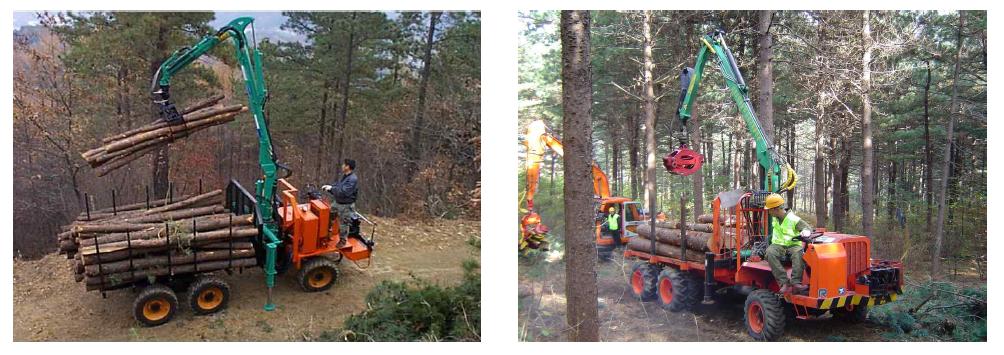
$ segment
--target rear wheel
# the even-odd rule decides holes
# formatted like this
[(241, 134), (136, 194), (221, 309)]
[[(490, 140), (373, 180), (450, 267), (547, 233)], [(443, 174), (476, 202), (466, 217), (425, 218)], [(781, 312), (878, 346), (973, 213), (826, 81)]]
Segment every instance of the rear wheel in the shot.
[(773, 341), (779, 339), (783, 332), (785, 324), (785, 314), (783, 302), (773, 293), (767, 290), (761, 289), (753, 291), (749, 294), (745, 302), (744, 313), (744, 319), (746, 327), (748, 333), (753, 339), (761, 341)]
[(636, 299), (643, 301), (649, 301), (655, 299), (657, 295), (656, 285), (658, 270), (655, 266), (644, 262), (638, 262), (633, 266), (629, 281), (632, 293)]
[(178, 300), (175, 292), (165, 285), (158, 284), (154, 284), (144, 288), (139, 294), (135, 300), (133, 306), (133, 314), (135, 319), (146, 326), (156, 326), (164, 324), (171, 320), (175, 314), (178, 307)]
[(682, 311), (688, 309), (697, 303), (700, 299), (701, 293), (700, 284), (696, 283), (695, 280), (687, 275), (676, 270), (667, 268), (660, 273), (658, 279), (658, 299), (663, 308), (675, 312)]
[(229, 285), (219, 277), (209, 275), (198, 278), (189, 288), (189, 297), (188, 304), (195, 313), (201, 315), (209, 314), (217, 312), (227, 307), (229, 301), (230, 293)]
[(306, 261), (304, 265), (300, 270), (298, 279), (301, 288), (307, 292), (318, 292), (330, 289), (337, 279), (338, 270), (335, 263), (329, 259), (324, 257), (316, 257)]
[(838, 309), (832, 310), (833, 316), (835, 319), (852, 324), (857, 324), (866, 321), (869, 311), (869, 307), (862, 305), (848, 305)]

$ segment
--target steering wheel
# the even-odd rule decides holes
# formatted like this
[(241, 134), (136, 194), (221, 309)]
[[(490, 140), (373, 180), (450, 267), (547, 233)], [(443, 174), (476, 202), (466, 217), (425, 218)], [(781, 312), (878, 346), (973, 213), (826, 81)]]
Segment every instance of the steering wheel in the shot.
[(797, 238), (802, 241), (806, 243), (810, 244), (814, 243), (814, 240), (824, 234), (823, 232), (812, 232), (809, 237), (802, 237), (800, 234)]

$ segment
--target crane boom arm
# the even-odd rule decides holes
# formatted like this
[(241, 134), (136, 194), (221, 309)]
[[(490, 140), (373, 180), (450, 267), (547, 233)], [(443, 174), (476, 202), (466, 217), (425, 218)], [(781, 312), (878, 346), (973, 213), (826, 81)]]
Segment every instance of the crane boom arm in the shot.
[(266, 251), (265, 265), (266, 285), (269, 290), (269, 299), (265, 306), (266, 311), (274, 309), (271, 299), (271, 291), (276, 273), (275, 266), (277, 248), (281, 243), (278, 224), (274, 215), (274, 204), (278, 169), (282, 169), (289, 173), (289, 169), (278, 163), (272, 143), (264, 111), (264, 106), (267, 100), (267, 92), (263, 76), (261, 51), (252, 47), (245, 34), (246, 27), (253, 26), (254, 19), (250, 17), (238, 17), (214, 33), (204, 37), (192, 47), (186, 47), (176, 51), (161, 64), (153, 80), (151, 88), (154, 104), (158, 106), (162, 118), (168, 122), (179, 122), (183, 119), (170, 99), (170, 83), (173, 76), (217, 45), (231, 39), (235, 47), (235, 54), (244, 79), (249, 108), (254, 120), (259, 144), (259, 164), (262, 170), (262, 178), (256, 182), (255, 186), (257, 206), (261, 216), (262, 233)]
[(703, 35), (700, 39), (701, 45), (694, 68), (686, 68), (680, 76), (684, 86), (677, 112), (679, 118), (685, 127), (687, 121), (691, 116), (695, 100), (698, 95), (700, 85), (707, 62), (712, 56), (717, 58), (718, 67), (724, 78), (732, 99), (738, 108), (748, 131), (755, 142), (756, 156), (759, 163), (766, 173), (763, 177), (762, 188), (766, 190), (777, 192), (793, 189), (797, 180), (792, 168), (775, 150), (772, 140), (765, 132), (760, 121), (756, 116), (749, 97), (748, 89), (733, 55), (724, 41), (724, 37), (722, 31), (717, 31), (712, 34)]
[[(563, 145), (559, 140), (548, 132), (546, 126), (542, 120), (535, 120), (528, 125), (526, 136), (525, 136), (527, 148), (526, 155), (526, 171), (527, 187), (526, 196), (528, 209), (533, 210), (533, 199), (536, 192), (539, 179), (539, 172), (541, 163), (546, 149), (550, 149), (560, 156), (563, 156)], [(610, 190), (608, 178), (607, 176), (594, 161), (591, 166), (593, 179), (594, 191), (595, 196), (599, 198), (606, 198), (610, 197)]]

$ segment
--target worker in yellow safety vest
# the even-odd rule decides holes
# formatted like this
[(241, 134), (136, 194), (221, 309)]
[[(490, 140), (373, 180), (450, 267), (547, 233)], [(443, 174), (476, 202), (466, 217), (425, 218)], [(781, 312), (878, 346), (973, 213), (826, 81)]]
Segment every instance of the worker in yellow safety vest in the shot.
[[(799, 295), (809, 288), (801, 283), (805, 265), (803, 258), (803, 248), (802, 241), (799, 237), (809, 237), (811, 233), (811, 226), (791, 211), (783, 210), (784, 200), (780, 194), (772, 193), (765, 199), (765, 207), (771, 217), (771, 225), (772, 231), (771, 242), (766, 251), (767, 260), (782, 294), (792, 291)], [(791, 259), (791, 273), (790, 279), (781, 261), (785, 255)]]
[(620, 235), (619, 230), (619, 220), (620, 216), (616, 212), (615, 207), (610, 206), (608, 209), (604, 224), (604, 234), (609, 236), (615, 241), (615, 245), (621, 245)]

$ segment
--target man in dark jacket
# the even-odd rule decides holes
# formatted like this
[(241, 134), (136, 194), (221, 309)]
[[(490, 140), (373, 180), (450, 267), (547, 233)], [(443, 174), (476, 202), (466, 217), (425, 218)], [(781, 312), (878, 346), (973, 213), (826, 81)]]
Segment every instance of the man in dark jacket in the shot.
[(340, 235), (339, 245), (343, 245), (352, 223), (352, 219), (356, 211), (354, 205), (357, 198), (358, 189), (357, 186), (357, 177), (354, 173), (354, 169), (356, 164), (353, 159), (345, 159), (342, 166), (342, 170), (343, 174), (339, 180), (331, 185), (325, 185), (321, 188), (334, 196), (334, 206), (340, 222), (339, 237)]

